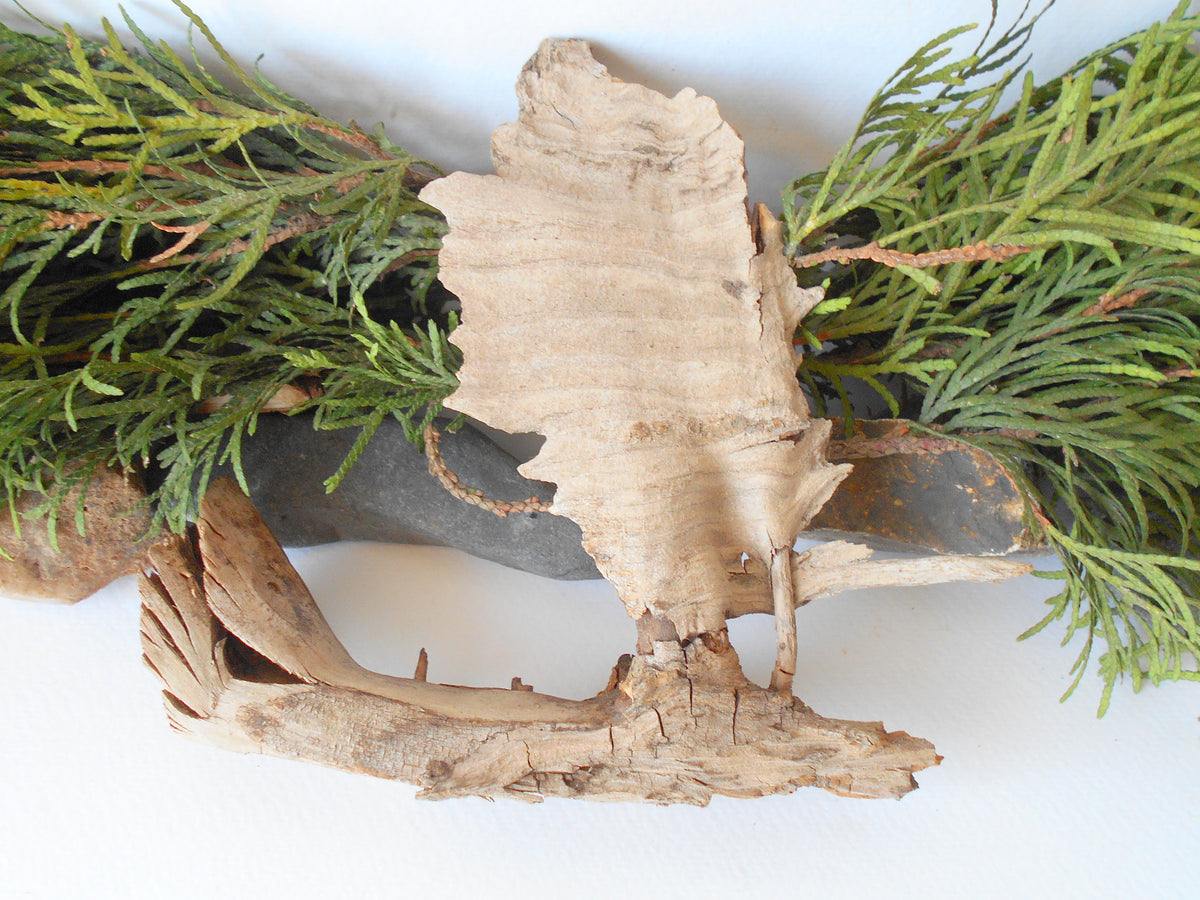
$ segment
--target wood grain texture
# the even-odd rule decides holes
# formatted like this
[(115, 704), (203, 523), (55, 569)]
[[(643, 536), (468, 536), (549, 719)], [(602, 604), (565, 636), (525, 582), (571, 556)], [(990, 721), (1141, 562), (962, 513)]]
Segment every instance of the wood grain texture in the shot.
[[(1009, 577), (1027, 566), (960, 558), (875, 563), (866, 549), (837, 541), (797, 555), (794, 540), (851, 468), (826, 461), (830, 422), (812, 419), (795, 376), (791, 336), (821, 291), (800, 291), (782, 253), (779, 223), (762, 207), (748, 218), (740, 142), (707, 100), (686, 89), (672, 99), (610, 77), (579, 41), (549, 41), (520, 76), (521, 118), (494, 137), (495, 176), (454, 175), (429, 185), (422, 196), (446, 212), (450, 228), (441, 255), (441, 278), (463, 300), (463, 325), (453, 334), (465, 357), (451, 406), (505, 430), (541, 432), (547, 441), (523, 474), (557, 484), (552, 509), (579, 522), (587, 548), (638, 624), (637, 654), (619, 660), (604, 692), (579, 703), (539, 694), (515, 680), (510, 691), (429, 684), (426, 658), (413, 679), (386, 677), (360, 668), (341, 646), (257, 512), (230, 481), (215, 482), (203, 504), (194, 546), (180, 543), (155, 559), (157, 574), (143, 579), (145, 656), (163, 682), (171, 722), (183, 732), (233, 748), (305, 759), (420, 784), (426, 796), (573, 797), (704, 804), (715, 794), (750, 798), (812, 785), (850, 796), (898, 797), (915, 787), (913, 773), (939, 762), (930, 743), (872, 724), (823, 719), (791, 695), (797, 655), (795, 606), (850, 587)], [(729, 615), (774, 613), (779, 653), (769, 689), (746, 680), (725, 627)]]
[(912, 774), (939, 761), (928, 742), (873, 724), (824, 719), (787, 694), (763, 689), (744, 679), (734, 649), (717, 634), (689, 642), (655, 641), (647, 653), (619, 661), (608, 688), (589, 701), (568, 701), (524, 690), (472, 689), (380, 675), (359, 667), (341, 647), (277, 543), (232, 481), (217, 481), (206, 498), (196, 538), (155, 548), (154, 571), (140, 579), (144, 658), (161, 681), (169, 720), (179, 732), (228, 749), (306, 760), (419, 785), (430, 799), (477, 796), (538, 800), (550, 797), (704, 804), (714, 795), (749, 797), (788, 792), (810, 785), (855, 797), (898, 797), (916, 787)]
[(683, 638), (722, 629), (726, 574), (745, 552), (767, 563), (775, 552), (788, 547), (850, 469), (824, 461), (828, 423), (812, 421), (795, 376), (791, 337), (800, 319), (821, 297), (820, 290), (800, 290), (782, 254), (778, 223), (764, 210), (757, 217), (758, 242), (747, 215), (742, 142), (707, 99), (686, 88), (673, 98), (612, 78), (581, 41), (546, 41), (519, 80), (520, 119), (493, 135), (494, 176), (455, 174), (428, 185), (421, 197), (445, 212), (450, 227), (440, 255), (440, 278), (463, 301), (463, 323), (452, 336), (464, 354), (459, 387), (447, 404), (502, 430), (545, 434), (545, 446), (521, 473), (557, 485), (553, 510), (580, 523), (586, 548), (636, 619), (648, 612), (671, 619)]
[[(148, 550), (158, 538), (153, 534), (152, 516), (141, 481), (137, 476), (99, 467), (87, 487), (86, 495), (79, 486), (69, 489), (62, 502), (56, 531), (57, 547), (49, 534), (46, 519), (33, 511), (49, 499), (35, 490), (18, 494), (12, 506), (0, 509), (0, 547), (9, 558), (0, 557), (0, 593), (10, 597), (54, 603), (77, 603), (119, 577), (140, 571), (146, 564)], [(78, 531), (74, 514), (81, 503), (84, 534)], [(14, 520), (22, 522), (19, 531), (14, 525)]]

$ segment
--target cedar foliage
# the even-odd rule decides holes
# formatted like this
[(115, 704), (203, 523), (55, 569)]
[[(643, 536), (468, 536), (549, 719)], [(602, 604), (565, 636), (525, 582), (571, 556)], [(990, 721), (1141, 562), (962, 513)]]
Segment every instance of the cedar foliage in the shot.
[[(1063, 588), (1040, 627), (1059, 618), (1088, 637), (1075, 667), (1080, 677), (1097, 638), (1107, 698), (1116, 679), (1200, 678), (1196, 492), (1200, 479), (1200, 311), (1196, 266), (1200, 237), (1200, 64), (1188, 45), (1197, 25), (1182, 3), (1166, 21), (1101, 50), (1041, 86), (1014, 64), (1038, 16), (1022, 18), (964, 59), (947, 61), (959, 28), (919, 49), (871, 102), (855, 135), (825, 170), (795, 180), (783, 194), (783, 221), (801, 282), (829, 281), (830, 295), (796, 337), (807, 350), (799, 371), (819, 409), (834, 399), (856, 409), (846, 381), (862, 380), (917, 426), (974, 443), (997, 455), (1026, 489), (1031, 523), (1063, 558)], [(162, 43), (150, 41), (126, 18), (142, 49), (127, 51), (106, 21), (104, 42), (85, 41), (68, 27), (41, 37), (0, 29), (0, 329), (0, 474), (9, 496), (36, 489), (48, 497), (38, 512), (54, 527), (65, 491), (100, 465), (155, 469), (152, 501), (159, 519), (181, 530), (215, 463), (237, 457), (263, 403), (287, 383), (311, 384), (317, 427), (361, 427), (356, 447), (328, 484), (332, 489), (387, 415), (399, 416), (414, 441), (455, 385), (456, 351), (445, 339), (455, 320), (431, 299), (443, 219), (413, 193), (437, 171), (376, 135), (329, 120), (234, 62), (196, 16), (175, 0), (238, 83), (233, 91)], [(860, 255), (873, 244), (902, 258), (808, 267), (815, 253)], [(1010, 88), (1020, 88), (1015, 105), (1001, 109)]]
[[(1099, 664), (1106, 686), (1102, 710), (1118, 677), (1128, 673), (1136, 690), (1144, 680), (1195, 678), (1200, 639), (1200, 522), (1195, 507), (1200, 475), (1200, 61), (1189, 47), (1198, 25), (1183, 2), (1166, 21), (1102, 49), (1043, 86), (1025, 74), (1015, 106), (1000, 111), (1006, 87), (1018, 84), (1020, 66), (1004, 70), (1018, 55), (1038, 17), (1023, 18), (986, 48), (947, 64), (953, 30), (920, 49), (872, 101), (853, 138), (826, 169), (793, 182), (784, 193), (784, 217), (801, 278), (831, 277), (832, 294), (844, 296), (806, 321), (802, 341), (810, 348), (800, 372), (820, 404), (835, 397), (855, 407), (844, 380), (855, 377), (872, 386), (896, 414), (907, 414), (932, 431), (953, 435), (996, 454), (1024, 486), (1035, 526), (1062, 558), (1064, 585), (1039, 628), (1065, 617), (1068, 639), (1079, 630), (1087, 635), (1075, 668), (1081, 676), (1097, 638), (1106, 645)], [(932, 270), (864, 263), (829, 270), (803, 269), (806, 253), (865, 241), (908, 255), (975, 246), (1028, 248), (1006, 260), (949, 264)], [(981, 88), (978, 79), (1002, 70)]]
[(155, 468), (152, 501), (159, 518), (182, 530), (216, 463), (229, 460), (240, 477), (240, 439), (255, 427), (259, 408), (283, 386), (297, 381), (320, 385), (315, 397), (296, 409), (315, 408), (317, 428), (362, 427), (348, 466), (386, 415), (400, 416), (415, 438), (454, 384), (456, 357), (444, 337), (449, 322), (426, 302), (444, 222), (413, 193), (437, 171), (375, 135), (328, 120), (260, 77), (238, 67), (193, 12), (178, 4), (236, 78), (237, 92), (126, 23), (142, 42), (142, 54), (128, 51), (105, 21), (106, 43), (83, 40), (68, 26), (42, 37), (0, 29), (0, 304), (4, 333), (0, 347), (0, 476), (10, 496), (32, 488), (48, 495), (42, 508), (53, 528), (65, 490), (101, 465)]

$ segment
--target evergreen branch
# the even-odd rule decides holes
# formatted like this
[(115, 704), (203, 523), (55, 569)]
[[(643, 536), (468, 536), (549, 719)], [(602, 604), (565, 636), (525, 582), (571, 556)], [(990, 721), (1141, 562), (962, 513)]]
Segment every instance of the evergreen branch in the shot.
[[(0, 474), (9, 490), (49, 490), (46, 513), (76, 478), (69, 461), (99, 450), (101, 464), (147, 469), (157, 516), (181, 530), (216, 463), (226, 459), (240, 473), (239, 441), (253, 429), (259, 412), (295, 383), (327, 382), (292, 409), (316, 408), (320, 427), (350, 426), (375, 411), (400, 417), (415, 437), (455, 384), (440, 342), (450, 323), (425, 305), (444, 223), (411, 192), (435, 171), (379, 138), (324, 118), (236, 64), (218, 44), (213, 45), (247, 93), (231, 92), (205, 71), (185, 64), (167, 45), (152, 42), (126, 19), (142, 44), (142, 54), (126, 49), (105, 21), (106, 43), (86, 41), (68, 27), (42, 38), (0, 28), (0, 190), (7, 202), (0, 216), (0, 294), (9, 334), (0, 336)], [(396, 343), (418, 377), (382, 379), (373, 359), (385, 358)]]
[[(828, 271), (831, 293), (849, 300), (815, 312), (796, 341), (812, 348), (799, 370), (819, 406), (840, 399), (849, 418), (856, 406), (843, 381), (852, 376), (872, 386), (897, 411), (919, 420), (930, 438), (966, 441), (996, 455), (1024, 488), (1032, 521), (1062, 559), (1064, 585), (1045, 622), (1066, 619), (1068, 634), (1087, 634), (1077, 671), (1081, 673), (1096, 642), (1106, 645), (1098, 660), (1106, 686), (1102, 711), (1117, 678), (1128, 676), (1136, 690), (1144, 681), (1198, 677), (1200, 582), (1195, 556), (1200, 526), (1195, 507), (1200, 478), (1200, 312), (1200, 62), (1189, 47), (1199, 23), (1182, 2), (1168, 20), (1104, 48), (1042, 86), (1026, 77), (1014, 108), (999, 111), (1000, 94), (1019, 74), (1005, 71), (984, 87), (967, 87), (967, 76), (990, 70), (1027, 36), (1031, 22), (1018, 23), (993, 47), (933, 71), (938, 51), (925, 48), (910, 60), (870, 107), (855, 137), (824, 171), (795, 181), (785, 194), (784, 218), (798, 262), (857, 261)], [(912, 260), (979, 245), (1022, 244), (1028, 251), (1003, 259), (942, 259), (940, 269), (917, 280)], [(897, 96), (918, 84), (942, 86), (936, 94), (900, 105)], [(951, 33), (929, 45), (944, 50)]]

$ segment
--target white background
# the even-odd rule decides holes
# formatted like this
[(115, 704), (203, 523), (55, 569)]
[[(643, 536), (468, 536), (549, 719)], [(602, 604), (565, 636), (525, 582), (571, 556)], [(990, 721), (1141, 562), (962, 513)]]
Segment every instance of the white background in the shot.
[[(946, 761), (919, 776), (922, 788), (900, 802), (844, 800), (813, 790), (757, 801), (717, 800), (707, 809), (568, 803), (415, 802), (413, 788), (304, 765), (211, 750), (169, 732), (153, 680), (140, 663), (135, 582), (126, 578), (74, 608), (0, 601), (0, 897), (493, 897), (610, 896), (619, 891), (669, 898), (775, 891), (779, 896), (1016, 897), (1195, 897), (1200, 813), (1200, 685), (1169, 685), (1134, 695), (1120, 686), (1106, 718), (1095, 718), (1100, 682), (1090, 673), (1073, 699), (1059, 704), (1078, 645), (1060, 647), (1057, 627), (1021, 644), (1014, 638), (1041, 616), (1050, 584), (1027, 577), (1004, 586), (954, 586), (845, 595), (802, 609), (798, 694), (823, 715), (875, 721), (931, 739)], [(820, 166), (845, 136), (873, 90), (915, 48), (950, 25), (987, 18), (987, 0), (792, 2), (741, 6), (728, 2), (402, 2), (277, 0), (243, 3), (197, 0), (193, 5), (242, 62), (262, 54), (265, 74), (335, 117), (385, 123), (393, 140), (449, 168), (486, 171), (489, 131), (516, 114), (511, 88), (518, 69), (545, 35), (589, 37), (614, 73), (671, 92), (688, 84), (713, 97), (747, 142), (752, 197), (774, 203), (786, 178)], [(431, 679), (504, 686), (514, 674), (545, 692), (583, 698), (601, 687), (616, 656), (632, 647), (634, 630), (606, 583), (555, 583), (438, 549), (343, 544), (293, 554), (337, 632), (364, 665), (410, 675), (420, 646), (431, 652)], [(1046, 78), (1085, 52), (1169, 12), (1170, 2), (1060, 0), (1044, 19), (1031, 46), (1035, 71)], [(770, 620), (736, 621), (731, 634), (752, 678), (766, 678), (774, 645)], [(29, 2), (35, 12), (95, 34), (100, 15), (118, 15), (108, 0)], [(182, 44), (181, 17), (163, 0), (127, 4), (144, 29)]]

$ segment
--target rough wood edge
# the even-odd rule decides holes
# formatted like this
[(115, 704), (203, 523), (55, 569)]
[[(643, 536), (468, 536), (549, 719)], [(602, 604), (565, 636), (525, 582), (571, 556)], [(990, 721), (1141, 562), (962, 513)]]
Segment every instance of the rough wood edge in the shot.
[(197, 536), (154, 550), (154, 570), (141, 578), (144, 659), (162, 682), (169, 720), (178, 731), (227, 748), (306, 760), (419, 785), (422, 797), (500, 796), (531, 800), (554, 797), (704, 804), (715, 794), (744, 798), (789, 792), (808, 785), (855, 797), (900, 797), (917, 786), (912, 774), (940, 761), (929, 742), (873, 724), (824, 719), (793, 697), (747, 682), (724, 632), (689, 641), (652, 641), (649, 651), (621, 661), (607, 690), (588, 701), (567, 701), (524, 690), (471, 689), (379, 675), (358, 667), (335, 639), (308, 592), (251, 505), (232, 482), (216, 482), (203, 505)]

